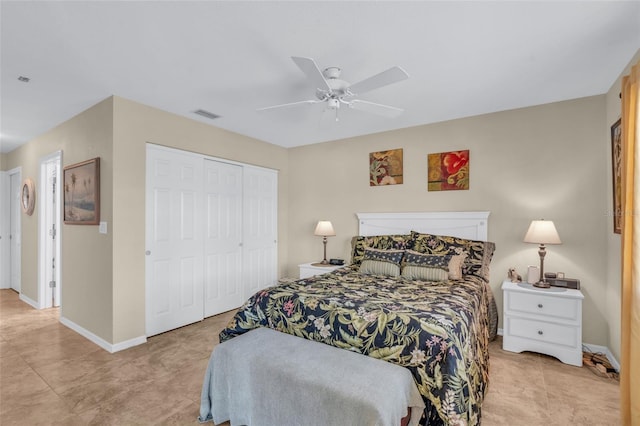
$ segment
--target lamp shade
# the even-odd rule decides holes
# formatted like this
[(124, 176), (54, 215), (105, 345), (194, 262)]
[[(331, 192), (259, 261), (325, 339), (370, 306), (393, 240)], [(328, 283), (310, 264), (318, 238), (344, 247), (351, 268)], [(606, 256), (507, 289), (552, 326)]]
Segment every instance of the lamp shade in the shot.
[(332, 225), (330, 221), (319, 221), (315, 229), (314, 234), (314, 235), (319, 236), (334, 236), (336, 235)]
[(562, 243), (553, 222), (544, 220), (533, 220), (530, 225), (523, 241), (527, 243), (546, 244), (560, 244)]

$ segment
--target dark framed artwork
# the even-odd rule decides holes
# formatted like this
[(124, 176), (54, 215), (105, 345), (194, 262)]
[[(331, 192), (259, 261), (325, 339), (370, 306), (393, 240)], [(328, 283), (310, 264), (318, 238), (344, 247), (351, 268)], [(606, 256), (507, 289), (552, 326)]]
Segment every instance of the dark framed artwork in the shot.
[(83, 162), (67, 166), (64, 169), (63, 175), (64, 179), (63, 187), (64, 193), (64, 224), (89, 225), (99, 225), (100, 215), (100, 158), (98, 157)]
[(622, 192), (622, 150), (621, 119), (618, 119), (611, 127), (612, 161), (613, 200), (613, 208), (612, 212), (613, 220), (613, 229), (614, 233), (621, 234)]

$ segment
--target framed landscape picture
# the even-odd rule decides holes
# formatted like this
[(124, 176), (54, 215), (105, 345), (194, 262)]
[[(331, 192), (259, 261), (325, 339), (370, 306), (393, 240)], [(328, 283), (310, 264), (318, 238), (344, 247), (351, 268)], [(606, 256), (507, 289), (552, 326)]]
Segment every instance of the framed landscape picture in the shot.
[(63, 175), (64, 179), (63, 185), (64, 197), (64, 224), (92, 225), (99, 225), (100, 215), (100, 157), (64, 167)]

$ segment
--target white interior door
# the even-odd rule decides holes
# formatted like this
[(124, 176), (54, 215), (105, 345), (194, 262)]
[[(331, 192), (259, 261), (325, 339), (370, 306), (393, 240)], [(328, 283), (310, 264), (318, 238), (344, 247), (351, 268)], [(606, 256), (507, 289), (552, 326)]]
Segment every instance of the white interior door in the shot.
[(57, 152), (41, 160), (41, 181), (39, 195), (39, 202), (40, 224), (39, 233), (40, 267), (39, 275), (40, 279), (38, 304), (40, 308), (47, 308), (60, 306), (60, 296), (61, 290), (59, 262), (57, 255), (60, 251), (59, 225), (60, 221), (60, 195), (58, 190), (61, 162), (61, 152)]
[(10, 207), (10, 232), (9, 236), (10, 240), (10, 287), (17, 292), (21, 293), (21, 216), (20, 218), (21, 211), (20, 202), (21, 172), (10, 173), (10, 195), (9, 199)]
[(149, 336), (195, 322), (203, 319), (203, 258), (202, 205), (203, 159), (195, 155), (148, 145), (146, 167), (146, 332)]
[(243, 219), (244, 253), (243, 261), (244, 265), (244, 295), (246, 299), (256, 292), (277, 282), (277, 171), (245, 166), (243, 175), (244, 197)]
[(204, 225), (205, 249), (204, 315), (207, 317), (239, 307), (244, 301), (242, 286), (242, 208), (242, 166), (204, 159), (204, 172), (205, 178), (204, 191), (206, 216)]

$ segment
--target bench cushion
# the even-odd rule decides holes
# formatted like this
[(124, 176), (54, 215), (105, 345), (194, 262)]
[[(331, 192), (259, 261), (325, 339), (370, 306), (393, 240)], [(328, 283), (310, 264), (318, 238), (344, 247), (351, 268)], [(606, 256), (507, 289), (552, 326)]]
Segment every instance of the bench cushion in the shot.
[(229, 420), (232, 425), (327, 425), (334, 424), (398, 426), (411, 406), (410, 425), (417, 425), (425, 406), (409, 369), (366, 356), (265, 328), (258, 328), (227, 341), (215, 347), (210, 359), (202, 390), (200, 416), (200, 422), (212, 420), (217, 424)]

